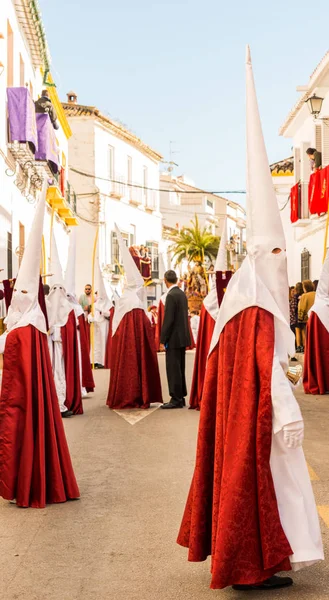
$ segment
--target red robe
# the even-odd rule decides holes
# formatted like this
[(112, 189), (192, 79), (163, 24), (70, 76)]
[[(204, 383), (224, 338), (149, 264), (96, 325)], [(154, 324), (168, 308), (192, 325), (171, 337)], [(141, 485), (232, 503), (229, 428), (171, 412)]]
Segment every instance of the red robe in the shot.
[(269, 370), (273, 360), (274, 346), (274, 318), (269, 312), (254, 306), (241, 312), (227, 323), (215, 348), (208, 359), (205, 386), (202, 400), (195, 470), (177, 542), (189, 549), (189, 561), (203, 561), (212, 554), (212, 588), (218, 589), (235, 584), (248, 584), (259, 583), (276, 573), (291, 568), (289, 557), (293, 553), (281, 525), (270, 467), (270, 459), (272, 432), (271, 374)]
[(191, 410), (192, 409), (200, 410), (201, 401), (208, 354), (215, 325), (215, 321), (203, 304), (201, 311), (199, 329), (193, 374), (189, 401)]
[(158, 316), (155, 333), (155, 343), (157, 352), (161, 351), (160, 350), (160, 342), (162, 325), (163, 325), (165, 307), (162, 301), (160, 299), (158, 309)]
[(112, 339), (111, 364), (111, 373), (107, 404), (112, 409), (137, 408), (149, 409), (151, 403), (162, 402), (161, 384), (158, 363), (150, 321), (142, 309), (133, 309), (124, 316)]
[(94, 391), (95, 385), (91, 366), (90, 359), (89, 344), (87, 334), (87, 326), (84, 315), (80, 315), (78, 318), (78, 326), (80, 334), (81, 359), (82, 371), (82, 385), (88, 393)]
[(114, 314), (114, 308), (113, 306), (110, 310), (109, 329), (107, 340), (106, 350), (105, 357), (105, 366), (104, 364), (105, 369), (111, 369), (111, 362), (112, 342), (112, 326)]
[(46, 335), (30, 325), (13, 331), (8, 334), (5, 349), (2, 388), (0, 404), (0, 496), (7, 500), (15, 499), (18, 506), (25, 507), (44, 508), (46, 504), (62, 502), (79, 497), (79, 492), (72, 466), (59, 407), (52, 371)]
[(307, 332), (304, 362), (304, 377), (303, 379), (305, 394), (323, 395), (329, 392), (329, 334), (324, 326), (315, 312), (311, 312), (307, 325)]
[[(205, 376), (207, 360), (208, 356), (213, 332), (215, 326), (215, 322), (211, 315), (203, 305), (201, 311), (196, 353), (195, 358), (193, 375), (191, 387), (190, 400), (190, 408), (193, 409), (200, 410), (200, 406)], [(223, 272), (219, 270), (216, 274), (216, 285), (218, 305), (220, 307), (228, 284), (233, 274), (231, 271), (225, 271), (225, 279), (223, 279)]]
[(73, 309), (69, 314), (69, 315), (66, 325), (61, 328), (61, 333), (63, 348), (66, 383), (66, 399), (65, 403), (66, 407), (76, 415), (79, 414), (83, 414), (82, 395), (80, 381), (80, 372), (79, 357), (78, 342), (75, 313)]

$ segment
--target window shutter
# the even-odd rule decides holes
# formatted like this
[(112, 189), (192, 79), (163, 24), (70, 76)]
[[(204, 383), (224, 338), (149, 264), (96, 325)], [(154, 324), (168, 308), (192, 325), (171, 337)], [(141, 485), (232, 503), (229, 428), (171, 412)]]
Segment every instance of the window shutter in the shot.
[(300, 148), (295, 146), (294, 150), (294, 175), (295, 183), (298, 183), (300, 179), (301, 169), (301, 168)]
[(324, 119), (322, 125), (322, 167), (328, 166), (329, 164), (329, 119)]
[(322, 152), (322, 126), (321, 124), (319, 125), (315, 125), (315, 147), (317, 151)]

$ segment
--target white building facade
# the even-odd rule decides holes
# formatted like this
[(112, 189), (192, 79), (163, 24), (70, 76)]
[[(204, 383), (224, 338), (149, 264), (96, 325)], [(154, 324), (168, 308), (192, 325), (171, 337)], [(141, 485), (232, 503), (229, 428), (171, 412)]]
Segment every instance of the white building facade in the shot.
[[(310, 147), (322, 153), (322, 169), (329, 165), (329, 51), (316, 68), (309, 80), (308, 84), (297, 88), (300, 93), (300, 97), (280, 130), (280, 135), (292, 139), (293, 151), (293, 157), (287, 161), (292, 163), (290, 170), (274, 168), (278, 173), (272, 174), (280, 208), (287, 241), (289, 280), (291, 286), (304, 279), (319, 280), (324, 251), (324, 241), (327, 215), (325, 211), (319, 215), (310, 213), (309, 204), (309, 186), (311, 171), (310, 160), (305, 151)], [(298, 212), (298, 218), (293, 224), (290, 217), (291, 209), (290, 195), (291, 187), (299, 183), (300, 189)], [(313, 94), (324, 99), (319, 117), (315, 118), (310, 112), (307, 101)]]
[[(71, 226), (77, 225), (73, 207), (73, 199), (68, 193), (67, 181), (68, 173), (68, 141), (70, 131), (64, 112), (61, 107), (50, 71), (50, 56), (37, 3), (32, 4), (26, 0), (2, 0), (0, 15), (0, 265), (4, 279), (16, 277), (34, 214), (34, 207), (42, 182), (46, 178), (49, 184), (47, 195), (48, 207), (45, 221), (42, 271), (47, 273), (50, 250), (50, 232), (52, 225), (60, 250), (63, 267), (67, 259), (68, 235)], [(48, 89), (53, 104), (58, 114), (59, 129), (55, 131), (52, 126), (48, 115), (40, 115), (44, 125), (43, 141), (45, 148), (39, 143), (41, 135), (33, 101), (38, 100), (44, 87)], [(50, 147), (57, 157), (50, 157)]]
[[(230, 251), (232, 263), (236, 269), (240, 266), (244, 256), (245, 248), (246, 214), (244, 208), (239, 204), (196, 187), (192, 181), (185, 176), (175, 176), (169, 173), (161, 173), (160, 180), (160, 208), (163, 218), (163, 226), (167, 241), (166, 245), (167, 265), (173, 266), (170, 255), (170, 235), (185, 227), (191, 226), (191, 221), (197, 216), (201, 227), (206, 227), (214, 236), (221, 236), (225, 217), (227, 226), (227, 237), (231, 247)], [(183, 265), (183, 271), (187, 266)]]
[(148, 288), (149, 299), (157, 299), (161, 293), (161, 287), (159, 281), (159, 257), (162, 235), (162, 221), (159, 202), (159, 164), (162, 156), (147, 145), (135, 135), (122, 126), (103, 114), (96, 108), (78, 104), (77, 96), (73, 92), (68, 94), (68, 103), (62, 103), (73, 134), (70, 140), (70, 179), (77, 193), (77, 212), (80, 222), (77, 238), (77, 287), (82, 292), (86, 283), (91, 283), (92, 271), (92, 260), (96, 231), (99, 230), (99, 261), (104, 274), (109, 282), (115, 286), (120, 278), (122, 264), (115, 232), (115, 224), (117, 224), (128, 246), (139, 245), (147, 245), (152, 259), (152, 278), (155, 283)]

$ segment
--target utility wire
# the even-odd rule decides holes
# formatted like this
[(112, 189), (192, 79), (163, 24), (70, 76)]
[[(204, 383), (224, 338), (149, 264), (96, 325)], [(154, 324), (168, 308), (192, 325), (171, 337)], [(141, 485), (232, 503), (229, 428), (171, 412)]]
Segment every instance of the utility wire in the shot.
[[(244, 194), (247, 192), (244, 190), (237, 190), (211, 191), (207, 191), (200, 189), (196, 191), (182, 190), (170, 190), (166, 189), (154, 188), (138, 184), (131, 183), (125, 182), (118, 180), (93, 175), (79, 170), (73, 167), (69, 167), (70, 170), (76, 173), (86, 177), (90, 178), (126, 186), (131, 187), (138, 188), (144, 190), (159, 192), (175, 192), (179, 194), (200, 194), (200, 193), (216, 195), (221, 194)], [(77, 196), (90, 195), (96, 195), (102, 192), (94, 192), (96, 193), (77, 194)]]

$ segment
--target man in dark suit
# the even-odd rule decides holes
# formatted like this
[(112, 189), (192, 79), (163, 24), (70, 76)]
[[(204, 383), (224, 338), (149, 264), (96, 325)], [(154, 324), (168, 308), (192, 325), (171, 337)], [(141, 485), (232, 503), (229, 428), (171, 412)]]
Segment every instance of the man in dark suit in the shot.
[(170, 402), (161, 406), (162, 409), (168, 409), (183, 408), (185, 405), (185, 397), (187, 393), (185, 374), (185, 359), (186, 347), (191, 345), (188, 320), (188, 305), (186, 296), (179, 288), (177, 284), (177, 277), (175, 271), (169, 270), (164, 274), (164, 280), (168, 291), (165, 304), (165, 312), (164, 319), (161, 331), (161, 344), (163, 344), (166, 350), (166, 367), (169, 391), (171, 398)]

